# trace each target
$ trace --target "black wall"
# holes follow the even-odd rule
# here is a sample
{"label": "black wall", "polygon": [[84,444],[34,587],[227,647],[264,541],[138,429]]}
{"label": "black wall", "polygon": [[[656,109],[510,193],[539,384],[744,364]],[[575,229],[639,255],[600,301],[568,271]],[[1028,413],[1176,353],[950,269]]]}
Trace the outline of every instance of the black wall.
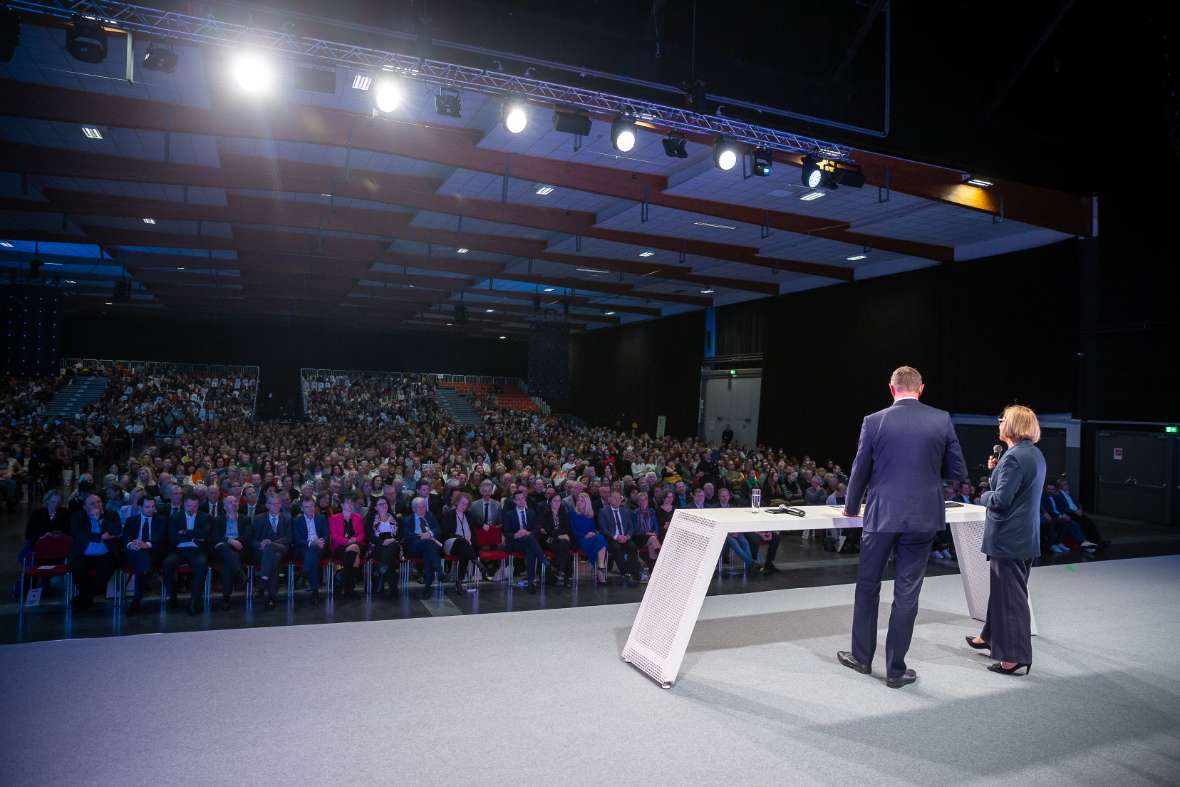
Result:
{"label": "black wall", "polygon": [[627,429],[636,421],[640,430],[654,434],[658,415],[667,415],[667,434],[680,436],[696,434],[700,377],[704,337],[704,312],[698,311],[663,319],[587,333],[575,337],[571,345],[571,378],[573,393],[573,413],[593,424]]}

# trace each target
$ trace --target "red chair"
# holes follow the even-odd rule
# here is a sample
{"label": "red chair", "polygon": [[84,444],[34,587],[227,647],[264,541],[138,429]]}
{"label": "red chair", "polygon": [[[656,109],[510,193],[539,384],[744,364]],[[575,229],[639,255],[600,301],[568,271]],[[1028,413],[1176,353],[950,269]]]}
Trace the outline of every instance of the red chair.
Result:
{"label": "red chair", "polygon": [[65,597],[67,608],[73,595],[73,582],[68,562],[72,541],[71,535],[60,535],[46,534],[35,542],[32,555],[28,557],[22,571],[20,585],[20,607],[22,612],[26,601],[25,583],[27,578],[30,583],[36,579],[44,579],[59,575],[65,578]]}

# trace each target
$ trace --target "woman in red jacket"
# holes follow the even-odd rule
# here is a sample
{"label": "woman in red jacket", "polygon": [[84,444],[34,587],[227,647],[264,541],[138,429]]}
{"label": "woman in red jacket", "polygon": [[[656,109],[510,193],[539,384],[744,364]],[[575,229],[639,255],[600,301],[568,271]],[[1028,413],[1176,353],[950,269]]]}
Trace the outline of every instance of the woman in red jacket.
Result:
{"label": "woman in red jacket", "polygon": [[333,557],[342,564],[342,573],[341,596],[351,595],[355,589],[356,574],[362,563],[365,546],[365,527],[359,511],[362,506],[360,501],[351,496],[345,496],[341,502],[342,509],[340,513],[332,515],[329,520],[330,547]]}

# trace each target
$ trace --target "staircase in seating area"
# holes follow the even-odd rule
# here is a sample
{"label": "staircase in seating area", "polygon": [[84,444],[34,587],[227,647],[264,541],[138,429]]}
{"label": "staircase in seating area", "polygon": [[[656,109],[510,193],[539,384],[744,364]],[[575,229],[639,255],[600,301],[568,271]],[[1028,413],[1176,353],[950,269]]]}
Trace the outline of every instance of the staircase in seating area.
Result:
{"label": "staircase in seating area", "polygon": [[453,388],[445,387],[440,385],[436,390],[436,398],[440,405],[460,424],[466,427],[476,427],[481,423],[481,419],[468,399]]}
{"label": "staircase in seating area", "polygon": [[46,411],[47,416],[55,419],[71,421],[79,414],[84,407],[101,399],[105,392],[108,382],[107,377],[77,377],[66,386],[58,390],[54,397],[47,406]]}

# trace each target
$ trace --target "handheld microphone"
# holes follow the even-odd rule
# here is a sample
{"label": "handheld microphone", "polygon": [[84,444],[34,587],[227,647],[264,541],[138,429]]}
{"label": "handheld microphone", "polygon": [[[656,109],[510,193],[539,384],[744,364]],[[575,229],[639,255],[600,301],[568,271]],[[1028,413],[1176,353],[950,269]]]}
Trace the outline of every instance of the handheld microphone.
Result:
{"label": "handheld microphone", "polygon": [[999,459],[1003,452],[1003,446],[1000,444],[994,444],[993,447],[993,458]]}

